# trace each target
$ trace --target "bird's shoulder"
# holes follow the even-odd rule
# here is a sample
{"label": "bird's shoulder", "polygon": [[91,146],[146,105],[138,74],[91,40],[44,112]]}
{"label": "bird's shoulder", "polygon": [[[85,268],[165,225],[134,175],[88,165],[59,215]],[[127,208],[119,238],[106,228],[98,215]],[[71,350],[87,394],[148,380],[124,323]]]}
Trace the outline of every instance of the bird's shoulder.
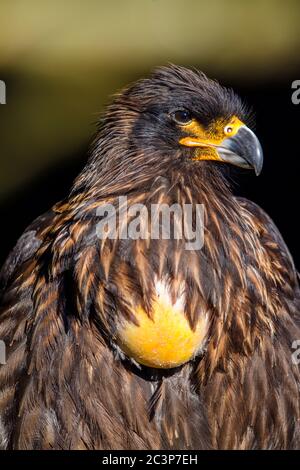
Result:
{"label": "bird's shoulder", "polygon": [[286,280],[293,284],[297,289],[299,288],[298,279],[298,275],[293,258],[278,228],[270,216],[258,205],[252,201],[242,197],[238,197],[236,198],[239,203],[250,215],[252,222],[256,227],[259,234],[261,244],[270,257],[277,261],[280,265],[280,269],[286,273]]}
{"label": "bird's shoulder", "polygon": [[16,244],[9,254],[0,271],[0,296],[13,277],[18,267],[33,257],[41,245],[42,243],[42,239],[39,235],[45,227],[50,225],[55,215],[55,211],[51,209],[37,218],[26,228],[24,232],[18,240]]}

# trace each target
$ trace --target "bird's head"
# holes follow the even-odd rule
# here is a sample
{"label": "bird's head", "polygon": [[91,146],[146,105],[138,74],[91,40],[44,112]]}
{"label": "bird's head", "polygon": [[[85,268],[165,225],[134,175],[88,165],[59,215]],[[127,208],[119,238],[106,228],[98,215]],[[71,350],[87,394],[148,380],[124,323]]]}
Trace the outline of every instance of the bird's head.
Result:
{"label": "bird's head", "polygon": [[214,167],[214,174],[223,168],[225,163],[245,168],[254,169],[257,175],[262,170],[263,156],[261,145],[252,130],[247,126],[248,112],[239,97],[230,89],[224,88],[217,82],[208,78],[202,72],[172,65],[156,69],[149,78],[139,80],[123,90],[117,95],[105,112],[93,144],[91,158],[74,185],[72,194],[101,185],[102,190],[119,191],[124,192],[124,188],[142,185],[158,175],[164,175],[173,168],[178,172],[184,169],[189,174],[208,167],[209,171]]}
{"label": "bird's head", "polygon": [[[126,145],[130,155],[144,155],[144,163],[154,165],[163,161],[169,164],[177,164],[179,159],[199,165],[204,161],[224,162],[241,167],[254,169],[257,175],[261,171],[263,160],[262,150],[256,135],[246,126],[247,114],[245,107],[238,96],[231,90],[223,87],[217,82],[207,78],[203,73],[182,67],[172,66],[158,68],[149,78],[138,81],[119,94],[109,109],[103,124],[111,137],[115,135],[121,145]],[[115,124],[115,134],[112,128]]]}

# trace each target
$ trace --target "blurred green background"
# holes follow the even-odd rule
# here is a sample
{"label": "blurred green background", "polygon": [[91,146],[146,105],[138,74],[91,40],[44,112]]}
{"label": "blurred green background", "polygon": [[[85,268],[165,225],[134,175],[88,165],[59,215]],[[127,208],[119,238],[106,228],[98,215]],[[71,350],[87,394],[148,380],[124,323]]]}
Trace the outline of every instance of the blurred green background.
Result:
{"label": "blurred green background", "polygon": [[[258,134],[263,144],[266,155],[266,162],[262,176],[254,181],[252,175],[241,180],[241,187],[247,196],[257,201],[274,217],[295,256],[298,243],[287,215],[286,206],[298,212],[297,189],[290,183],[296,168],[282,164],[282,157],[287,151],[286,143],[295,144],[289,136],[298,134],[300,108],[291,104],[291,81],[300,78],[300,0],[294,0],[96,0],[79,1],[75,0],[0,0],[0,80],[5,80],[7,88],[7,105],[0,105],[0,219],[7,229],[2,232],[0,262],[27,224],[56,201],[67,194],[71,182],[85,162],[89,142],[95,128],[94,123],[111,95],[125,84],[148,73],[153,67],[171,62],[178,64],[198,67],[209,75],[234,88],[253,105],[258,117]],[[281,134],[285,139],[273,139]]]}

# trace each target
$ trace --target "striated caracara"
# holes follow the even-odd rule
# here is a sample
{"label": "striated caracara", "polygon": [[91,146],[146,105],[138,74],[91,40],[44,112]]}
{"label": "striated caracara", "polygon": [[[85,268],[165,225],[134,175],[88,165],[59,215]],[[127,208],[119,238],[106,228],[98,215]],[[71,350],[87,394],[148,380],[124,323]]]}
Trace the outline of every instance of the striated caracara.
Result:
{"label": "striated caracara", "polygon": [[[237,96],[200,72],[176,66],[158,68],[150,77],[139,81],[118,94],[103,116],[88,163],[73,185],[68,198],[37,219],[23,234],[3,267],[1,277],[0,338],[6,345],[7,362],[0,367],[0,447],[10,449],[274,449],[300,448],[299,367],[292,360],[292,342],[300,339],[299,316],[300,298],[296,272],[289,252],[272,220],[255,203],[233,196],[224,171],[229,164],[261,171],[263,157],[258,139],[247,125],[247,111]],[[203,218],[203,243],[201,247],[187,246],[188,236],[176,237],[172,229],[167,236],[151,237],[151,228],[162,227],[159,207],[192,206],[192,227],[197,229],[195,207],[201,204]],[[110,237],[108,209],[116,208],[118,230],[136,217],[129,209],[137,204],[144,215],[135,226],[148,225],[141,237],[125,237],[121,229]],[[181,223],[174,211],[170,216],[170,223]],[[150,218],[153,205],[159,217]],[[100,231],[103,220],[108,226]],[[125,200],[128,210],[121,207]]]}

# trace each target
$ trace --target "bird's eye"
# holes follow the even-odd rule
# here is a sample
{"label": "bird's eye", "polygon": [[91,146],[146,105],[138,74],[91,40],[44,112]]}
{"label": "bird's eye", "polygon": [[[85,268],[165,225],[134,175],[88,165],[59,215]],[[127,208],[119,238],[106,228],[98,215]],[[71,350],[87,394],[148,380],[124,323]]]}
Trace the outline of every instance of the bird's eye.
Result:
{"label": "bird's eye", "polygon": [[226,125],[228,126],[225,126],[224,130],[225,134],[230,135],[233,131],[233,127],[230,125]]}
{"label": "bird's eye", "polygon": [[178,110],[173,113],[173,117],[176,123],[183,125],[185,125],[191,122],[192,120],[192,116],[190,112],[185,110]]}

